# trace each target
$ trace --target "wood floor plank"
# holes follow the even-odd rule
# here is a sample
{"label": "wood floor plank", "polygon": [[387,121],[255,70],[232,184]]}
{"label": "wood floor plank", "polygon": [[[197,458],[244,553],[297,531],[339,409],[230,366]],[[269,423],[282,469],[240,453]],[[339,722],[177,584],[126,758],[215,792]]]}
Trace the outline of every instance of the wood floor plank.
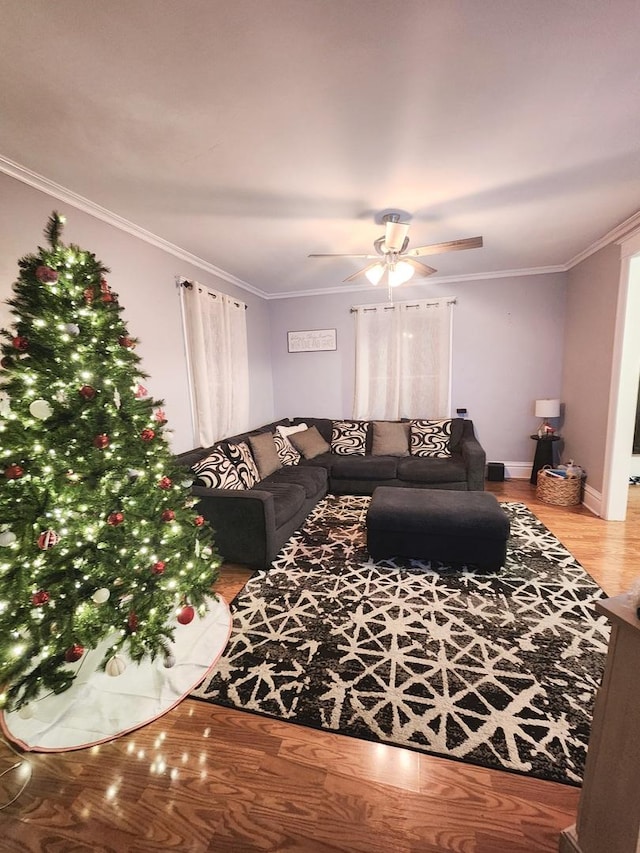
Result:
{"label": "wood floor plank", "polygon": [[[27,754],[33,776],[18,801],[0,812],[0,849],[15,853],[65,853],[93,850],[114,853],[171,850],[219,853],[355,853],[556,853],[560,831],[575,821],[580,789],[313,730],[193,700],[186,700],[161,719],[129,735],[97,748],[58,754]],[[640,486],[630,488],[627,522],[603,522],[583,507],[556,507],[537,501],[534,488],[525,481],[486,484],[499,499],[523,502],[562,541],[609,596],[625,592],[640,573]],[[224,565],[217,588],[230,600],[253,573],[242,566]],[[15,779],[3,778],[0,794],[6,802],[16,790]],[[0,772],[17,760],[6,747],[0,749]]]}

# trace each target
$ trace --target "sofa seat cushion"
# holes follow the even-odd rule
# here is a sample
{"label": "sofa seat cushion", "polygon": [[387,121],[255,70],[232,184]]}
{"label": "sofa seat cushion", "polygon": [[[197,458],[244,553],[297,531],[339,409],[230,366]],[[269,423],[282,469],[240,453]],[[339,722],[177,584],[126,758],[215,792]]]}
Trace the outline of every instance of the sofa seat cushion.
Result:
{"label": "sofa seat cushion", "polygon": [[256,485],[255,489],[261,491],[266,491],[272,494],[274,498],[275,523],[277,529],[287,522],[303,507],[306,497],[305,490],[303,486],[296,484],[280,482],[276,482],[268,479]]}
{"label": "sofa seat cushion", "polygon": [[387,457],[381,456],[377,457],[369,456],[362,457],[352,456],[339,457],[335,456],[332,464],[331,477],[338,479],[381,480],[395,479],[398,461],[397,457]]}
{"label": "sofa seat cushion", "polygon": [[326,470],[328,474],[330,474],[335,460],[336,460],[336,455],[329,452],[318,455],[312,459],[306,459],[302,458],[300,461],[300,468],[313,467],[320,467]]}
{"label": "sofa seat cushion", "polygon": [[326,490],[327,480],[327,475],[326,470],[322,467],[309,465],[305,466],[295,465],[297,466],[289,466],[279,469],[260,483],[260,489],[271,483],[286,483],[302,486],[305,491],[306,498],[314,498],[319,494]]}
{"label": "sofa seat cushion", "polygon": [[411,457],[398,460],[397,469],[397,475],[400,480],[408,482],[429,483],[436,484],[440,483],[465,482],[467,478],[467,473],[462,457],[454,453],[450,459],[422,457]]}

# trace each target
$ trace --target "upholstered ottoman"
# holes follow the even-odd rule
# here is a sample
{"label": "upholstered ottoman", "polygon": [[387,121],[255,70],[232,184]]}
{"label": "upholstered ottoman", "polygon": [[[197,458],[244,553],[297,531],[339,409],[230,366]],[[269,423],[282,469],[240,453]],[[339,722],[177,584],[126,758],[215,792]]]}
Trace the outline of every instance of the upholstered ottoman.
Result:
{"label": "upholstered ottoman", "polygon": [[509,520],[493,494],[485,492],[465,492],[395,487],[378,487],[373,494],[366,518],[367,544],[370,556],[375,560],[396,556],[454,564],[470,564],[485,569],[496,569],[504,565],[510,528]]}

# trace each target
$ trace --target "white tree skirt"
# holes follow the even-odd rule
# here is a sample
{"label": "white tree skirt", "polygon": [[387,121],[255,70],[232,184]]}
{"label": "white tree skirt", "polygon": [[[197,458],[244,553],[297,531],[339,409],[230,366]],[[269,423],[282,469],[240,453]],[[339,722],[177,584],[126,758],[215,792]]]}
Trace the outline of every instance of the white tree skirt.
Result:
{"label": "white tree skirt", "polygon": [[95,649],[86,653],[78,664],[72,665],[78,673],[71,688],[58,695],[52,693],[32,702],[20,711],[4,712],[0,720],[5,735],[23,749],[29,751],[61,751],[83,748],[107,741],[145,725],[167,712],[183,700],[216,664],[229,639],[232,619],[227,603],[222,597],[208,600],[210,608],[202,619],[197,614],[189,625],[176,624],[175,641],[170,646],[176,665],[166,669],[163,657],[137,664],[121,653],[126,665],[124,672],[117,676],[110,676],[96,669],[111,641],[107,639]]}

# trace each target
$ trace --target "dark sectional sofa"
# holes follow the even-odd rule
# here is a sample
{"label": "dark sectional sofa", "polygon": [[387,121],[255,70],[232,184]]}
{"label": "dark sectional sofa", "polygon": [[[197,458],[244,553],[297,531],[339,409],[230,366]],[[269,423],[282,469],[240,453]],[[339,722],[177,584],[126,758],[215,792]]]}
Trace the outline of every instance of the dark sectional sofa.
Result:
{"label": "dark sectional sofa", "polygon": [[[198,510],[213,526],[218,550],[225,561],[244,564],[257,568],[268,568],[284,544],[299,527],[312,509],[327,493],[338,494],[371,495],[378,485],[388,486],[465,491],[484,490],[485,453],[475,436],[472,421],[453,418],[449,458],[425,458],[417,456],[375,456],[371,454],[371,428],[367,433],[365,455],[342,455],[326,452],[310,459],[301,459],[299,464],[282,466],[249,489],[208,488],[195,482],[191,492],[199,499]],[[249,442],[250,436],[275,431],[276,427],[305,423],[310,427],[315,426],[327,443],[331,444],[333,420],[328,419],[296,418],[277,421],[250,432],[226,438],[210,448],[200,448],[177,455],[178,462],[190,468],[209,455],[214,447]]]}

